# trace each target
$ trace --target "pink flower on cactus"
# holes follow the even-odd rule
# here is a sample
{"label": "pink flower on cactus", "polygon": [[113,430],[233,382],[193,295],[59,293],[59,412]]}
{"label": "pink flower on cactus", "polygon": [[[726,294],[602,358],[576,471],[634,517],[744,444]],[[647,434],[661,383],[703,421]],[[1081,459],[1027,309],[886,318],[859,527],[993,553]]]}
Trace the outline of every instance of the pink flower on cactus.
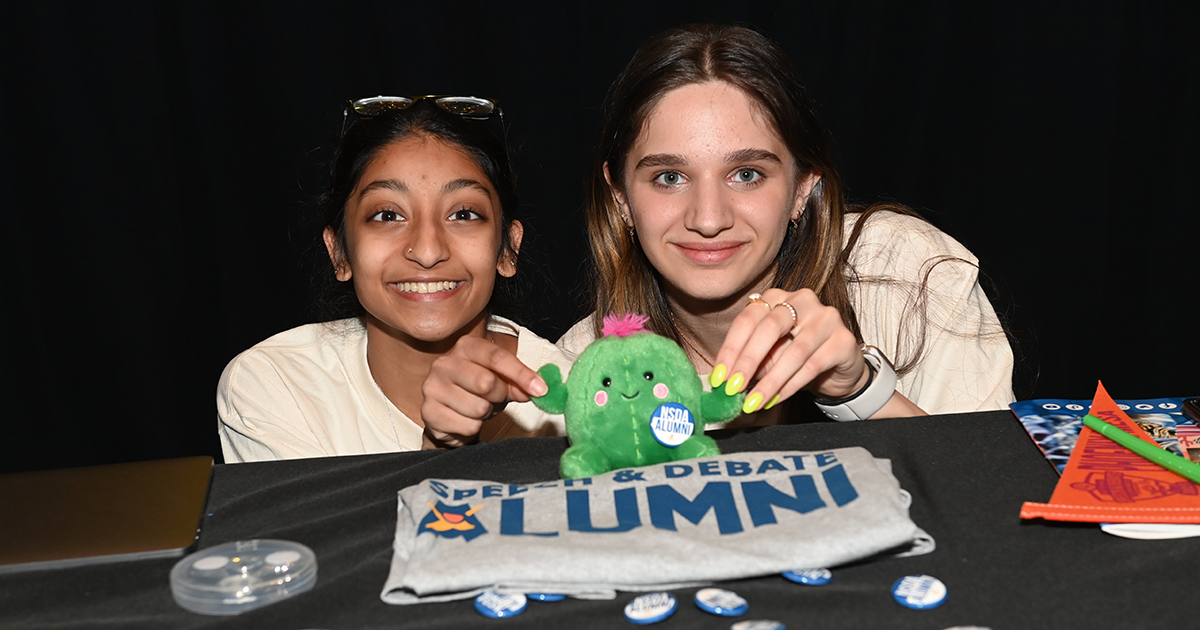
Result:
{"label": "pink flower on cactus", "polygon": [[604,317],[603,322],[602,333],[605,337],[610,335],[620,337],[625,337],[636,333],[647,332],[644,325],[649,318],[643,315],[631,314],[627,314],[619,316],[615,314],[611,314]]}

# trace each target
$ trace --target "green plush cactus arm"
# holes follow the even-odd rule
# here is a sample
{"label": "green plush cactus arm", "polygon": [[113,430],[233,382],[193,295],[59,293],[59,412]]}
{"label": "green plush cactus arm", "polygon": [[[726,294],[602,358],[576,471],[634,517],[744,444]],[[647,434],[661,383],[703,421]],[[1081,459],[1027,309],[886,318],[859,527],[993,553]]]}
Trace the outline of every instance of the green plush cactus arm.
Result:
{"label": "green plush cactus arm", "polygon": [[564,414],[568,398],[568,389],[562,378],[560,369],[556,364],[548,363],[537,370],[548,386],[548,391],[543,397],[533,397],[532,400],[539,409],[552,414]]}
{"label": "green plush cactus arm", "polygon": [[713,424],[731,421],[741,413],[745,397],[744,391],[731,396],[726,394],[723,387],[708,392],[704,392],[701,396],[701,411],[699,415],[703,424]]}

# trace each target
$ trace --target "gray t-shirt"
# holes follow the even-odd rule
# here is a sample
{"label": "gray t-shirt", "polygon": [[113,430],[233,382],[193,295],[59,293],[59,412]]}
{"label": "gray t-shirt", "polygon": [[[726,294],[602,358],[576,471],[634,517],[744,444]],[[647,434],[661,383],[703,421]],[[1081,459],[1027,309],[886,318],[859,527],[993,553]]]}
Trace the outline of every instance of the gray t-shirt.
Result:
{"label": "gray t-shirt", "polygon": [[935,541],[908,518],[909,497],[892,474],[889,460],[873,458],[865,449],[857,447],[825,451],[737,453],[616,471],[592,478],[528,484],[509,484],[460,480],[428,480],[400,491],[393,563],[381,597],[388,603],[407,604],[468,598],[484,591],[560,593],[581,598],[613,598],[617,591],[659,590],[803,569],[827,568],[886,552],[909,555],[932,552]]}

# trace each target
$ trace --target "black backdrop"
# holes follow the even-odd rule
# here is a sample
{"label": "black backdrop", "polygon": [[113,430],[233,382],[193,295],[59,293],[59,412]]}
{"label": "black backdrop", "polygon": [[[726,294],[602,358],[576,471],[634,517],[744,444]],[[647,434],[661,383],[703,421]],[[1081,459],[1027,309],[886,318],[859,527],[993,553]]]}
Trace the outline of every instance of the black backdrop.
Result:
{"label": "black backdrop", "polygon": [[321,271],[311,207],[345,99],[378,94],[475,93],[501,99],[519,155],[520,183],[535,285],[529,324],[553,339],[582,313],[576,294],[583,262],[582,175],[605,90],[641,40],[663,28],[690,21],[747,22],[775,37],[792,54],[836,139],[844,176],[853,200],[895,199],[916,207],[975,252],[995,285],[990,293],[1016,336],[1018,397],[1090,397],[1099,378],[1118,399],[1200,393],[1195,318],[1197,210],[1200,24],[1195,3],[835,2],[571,2],[551,3],[361,1],[332,3],[296,1],[244,3],[32,3],[0,9],[0,196],[4,220],[3,361],[0,470],[23,470],[218,452],[213,391],[222,367],[233,355],[275,332],[313,320],[311,277]]}

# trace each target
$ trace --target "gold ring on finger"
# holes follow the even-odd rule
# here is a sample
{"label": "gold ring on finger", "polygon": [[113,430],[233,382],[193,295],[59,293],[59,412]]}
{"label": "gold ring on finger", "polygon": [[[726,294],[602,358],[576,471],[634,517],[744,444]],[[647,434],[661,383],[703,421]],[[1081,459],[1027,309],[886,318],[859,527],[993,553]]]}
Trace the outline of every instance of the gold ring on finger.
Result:
{"label": "gold ring on finger", "polygon": [[753,293],[749,295],[748,294],[747,298],[750,304],[762,304],[767,305],[770,309],[770,305],[765,301],[760,293]]}
{"label": "gold ring on finger", "polygon": [[792,317],[793,321],[791,329],[793,331],[798,324],[798,316],[797,312],[793,306],[789,302],[784,301],[779,303],[775,305],[772,309],[780,307],[786,307],[789,311]]}

